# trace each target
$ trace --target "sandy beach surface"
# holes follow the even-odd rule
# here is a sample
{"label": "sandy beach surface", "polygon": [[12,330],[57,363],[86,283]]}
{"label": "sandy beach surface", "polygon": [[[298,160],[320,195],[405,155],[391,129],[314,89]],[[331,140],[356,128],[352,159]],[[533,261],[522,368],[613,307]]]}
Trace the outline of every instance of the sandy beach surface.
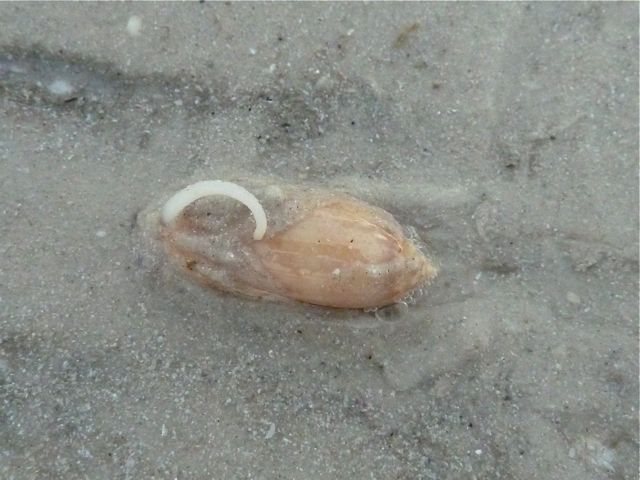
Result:
{"label": "sandy beach surface", "polygon": [[[62,3],[0,3],[0,479],[485,479],[568,480],[635,479],[638,470],[638,3],[143,3]],[[442,272],[415,301],[368,312],[253,300],[200,288],[170,267],[149,233],[149,218],[172,192],[197,179],[258,179],[342,190],[387,210],[412,234],[420,238]]]}

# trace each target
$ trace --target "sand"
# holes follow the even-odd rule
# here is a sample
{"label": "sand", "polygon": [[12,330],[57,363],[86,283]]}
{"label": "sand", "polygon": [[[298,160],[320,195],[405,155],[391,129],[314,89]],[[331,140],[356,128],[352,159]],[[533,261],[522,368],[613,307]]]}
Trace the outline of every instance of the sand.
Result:
{"label": "sand", "polygon": [[[0,3],[0,479],[55,479],[633,479],[638,474],[638,9],[635,3],[460,4],[212,3],[180,4]],[[367,312],[258,301],[202,289],[171,269],[146,234],[146,219],[172,192],[194,180],[258,178],[339,189],[386,209],[425,243],[442,272],[414,303]]]}

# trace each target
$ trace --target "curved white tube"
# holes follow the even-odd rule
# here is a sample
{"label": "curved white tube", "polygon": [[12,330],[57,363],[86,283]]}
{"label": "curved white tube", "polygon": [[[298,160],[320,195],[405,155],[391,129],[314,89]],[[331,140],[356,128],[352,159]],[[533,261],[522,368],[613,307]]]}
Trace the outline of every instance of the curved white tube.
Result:
{"label": "curved white tube", "polygon": [[244,188],[236,184],[230,182],[215,180],[201,181],[188,186],[174,194],[165,204],[161,214],[162,222],[166,225],[170,224],[188,205],[201,198],[212,195],[220,195],[227,196],[239,201],[248,207],[253,215],[256,223],[256,227],[253,236],[254,240],[261,240],[265,234],[267,226],[267,220],[265,212],[262,206],[256,197]]}

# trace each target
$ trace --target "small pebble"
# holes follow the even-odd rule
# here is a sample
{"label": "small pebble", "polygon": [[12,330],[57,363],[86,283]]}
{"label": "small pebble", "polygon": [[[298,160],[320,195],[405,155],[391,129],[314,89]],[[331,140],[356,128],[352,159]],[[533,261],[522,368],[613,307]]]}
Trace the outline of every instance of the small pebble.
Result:
{"label": "small pebble", "polygon": [[572,292],[568,292],[566,296],[568,302],[574,304],[579,304],[581,303],[581,299],[580,298],[576,293]]}
{"label": "small pebble", "polygon": [[98,238],[104,238],[106,235],[106,231],[101,229],[102,230],[97,230],[95,234]]}
{"label": "small pebble", "polygon": [[49,91],[55,95],[65,96],[70,94],[73,92],[73,88],[69,82],[65,80],[61,79],[57,79],[51,83],[48,87]]}
{"label": "small pebble", "polygon": [[129,18],[127,24],[126,28],[128,33],[132,36],[138,36],[140,33],[142,24],[141,19],[141,18],[135,15]]}
{"label": "small pebble", "polygon": [[275,435],[276,427],[274,423],[271,423],[268,430],[265,435],[265,439],[267,440],[271,439]]}

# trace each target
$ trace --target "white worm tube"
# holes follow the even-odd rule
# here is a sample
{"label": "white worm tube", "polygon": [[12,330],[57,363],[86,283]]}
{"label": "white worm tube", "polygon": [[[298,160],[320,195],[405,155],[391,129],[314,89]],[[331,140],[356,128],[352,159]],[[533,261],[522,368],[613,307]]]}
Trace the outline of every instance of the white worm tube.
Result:
{"label": "white worm tube", "polygon": [[256,227],[253,236],[254,240],[261,240],[265,234],[267,226],[267,220],[266,215],[262,206],[256,197],[244,188],[236,184],[230,182],[215,180],[201,181],[188,186],[174,194],[164,205],[161,215],[162,221],[165,225],[169,225],[188,205],[201,198],[212,195],[220,195],[227,196],[239,201],[248,207],[253,215],[256,223]]}

